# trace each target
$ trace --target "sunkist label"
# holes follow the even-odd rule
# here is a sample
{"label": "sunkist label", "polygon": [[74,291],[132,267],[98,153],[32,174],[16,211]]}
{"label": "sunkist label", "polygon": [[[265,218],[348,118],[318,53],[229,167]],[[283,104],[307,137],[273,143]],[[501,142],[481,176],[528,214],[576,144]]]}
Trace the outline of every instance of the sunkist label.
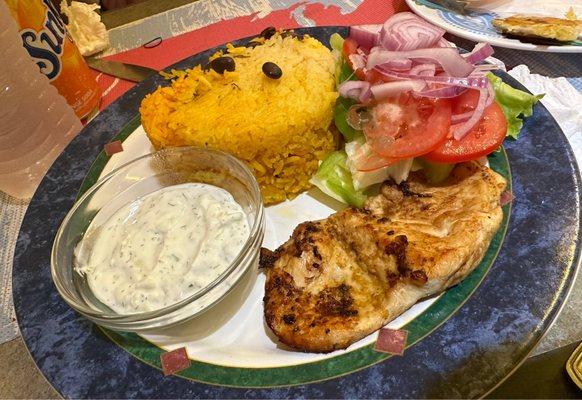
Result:
{"label": "sunkist label", "polygon": [[79,118],[83,118],[98,108],[101,92],[94,77],[68,33],[59,13],[58,7],[49,0],[0,0],[6,2],[14,18],[19,26],[23,45],[40,70],[66,99]]}
{"label": "sunkist label", "polygon": [[68,35],[64,24],[59,15],[59,12],[50,0],[43,0],[37,4],[45,9],[44,16],[40,29],[35,29],[35,27],[27,27],[20,30],[23,45],[39,67],[41,72],[47,76],[50,81],[56,79],[60,74],[62,70],[62,57],[64,50],[64,40],[72,40]]}

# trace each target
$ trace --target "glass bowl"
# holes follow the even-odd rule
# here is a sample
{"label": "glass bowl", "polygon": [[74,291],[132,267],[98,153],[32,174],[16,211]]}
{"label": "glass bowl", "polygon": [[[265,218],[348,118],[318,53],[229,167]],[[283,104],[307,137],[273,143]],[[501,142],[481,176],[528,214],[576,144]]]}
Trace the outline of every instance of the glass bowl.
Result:
{"label": "glass bowl", "polygon": [[[195,147],[182,147],[166,149],[141,157],[118,168],[98,181],[81,196],[66,216],[57,232],[51,255],[51,273],[58,292],[71,307],[95,323],[111,329],[138,332],[167,327],[187,321],[200,315],[222,300],[248,274],[256,273],[260,248],[264,236],[265,218],[260,191],[257,181],[245,164],[227,153]],[[190,182],[213,184],[228,191],[245,212],[250,229],[249,237],[238,255],[225,271],[207,286],[179,302],[158,310],[124,315],[118,314],[102,303],[94,296],[84,276],[74,270],[74,249],[92,223],[91,229],[100,226],[114,213],[126,204],[162,188]]]}

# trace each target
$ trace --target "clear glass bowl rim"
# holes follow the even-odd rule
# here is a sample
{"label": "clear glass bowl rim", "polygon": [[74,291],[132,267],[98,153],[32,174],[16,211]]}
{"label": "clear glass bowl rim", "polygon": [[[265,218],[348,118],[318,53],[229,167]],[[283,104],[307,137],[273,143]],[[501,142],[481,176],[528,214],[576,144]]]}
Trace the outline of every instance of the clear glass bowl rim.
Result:
{"label": "clear glass bowl rim", "polygon": [[[72,308],[91,319],[104,320],[114,323],[118,322],[122,324],[136,322],[141,322],[166,315],[185,307],[208,293],[231,275],[248,257],[253,250],[253,243],[258,235],[262,234],[264,215],[264,208],[258,183],[249,168],[237,158],[223,151],[192,146],[184,146],[172,148],[166,148],[136,158],[118,167],[97,181],[78,198],[61,223],[56,233],[51,252],[51,273],[53,281],[60,295]],[[251,188],[251,196],[257,207],[252,226],[249,236],[243,247],[235,259],[223,273],[203,289],[184,299],[179,302],[163,308],[151,311],[124,315],[115,313],[105,313],[86,306],[78,301],[76,296],[63,286],[58,276],[56,258],[57,248],[62,236],[72,217],[86,198],[92,194],[116,175],[128,169],[133,165],[145,159],[154,157],[160,154],[173,152],[184,153],[192,151],[210,153],[228,159],[237,166]]]}

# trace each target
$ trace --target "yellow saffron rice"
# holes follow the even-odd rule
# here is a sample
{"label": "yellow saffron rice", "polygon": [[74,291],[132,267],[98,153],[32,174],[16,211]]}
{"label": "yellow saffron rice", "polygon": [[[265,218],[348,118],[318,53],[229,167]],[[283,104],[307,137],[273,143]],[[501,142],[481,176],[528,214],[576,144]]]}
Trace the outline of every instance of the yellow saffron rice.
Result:
{"label": "yellow saffron rice", "polygon": [[[234,71],[220,74],[211,69],[205,72],[200,66],[184,71],[173,71],[171,86],[159,88],[143,100],[140,110],[142,123],[149,138],[156,148],[191,145],[223,150],[246,162],[258,180],[266,204],[276,203],[295,196],[310,187],[309,180],[318,168],[318,164],[334,147],[334,136],[332,129],[333,107],[338,94],[335,89],[335,61],[329,50],[318,41],[310,37],[298,38],[276,34],[272,38],[253,48],[227,46],[226,54],[235,59],[236,67]],[[282,69],[282,78],[270,79],[262,71],[263,64],[268,61],[276,63]],[[217,52],[211,60],[223,54]]]}

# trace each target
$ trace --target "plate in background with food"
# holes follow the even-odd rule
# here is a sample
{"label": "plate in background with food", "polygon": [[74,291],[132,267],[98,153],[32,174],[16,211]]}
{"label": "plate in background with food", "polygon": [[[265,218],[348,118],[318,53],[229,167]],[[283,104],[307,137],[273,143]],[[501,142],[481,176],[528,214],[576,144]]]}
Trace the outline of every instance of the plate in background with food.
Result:
{"label": "plate in background with food", "polygon": [[[491,0],[462,2],[454,0],[450,1],[406,0],[407,5],[417,14],[434,24],[457,36],[477,42],[485,42],[495,46],[524,50],[561,53],[577,53],[582,52],[582,22],[579,18],[582,13],[580,5],[574,2],[552,1],[534,5],[523,0],[515,1]],[[461,10],[454,9],[462,3],[466,3],[470,6]],[[483,2],[482,8],[477,7]]]}
{"label": "plate in background with food", "polygon": [[[98,116],[59,158],[39,188],[23,224],[14,264],[15,305],[23,336],[41,370],[62,394],[73,397],[251,397],[390,397],[481,396],[493,388],[524,359],[557,314],[573,278],[579,257],[579,174],[566,139],[543,105],[533,105],[533,115],[525,119],[520,137],[489,156],[490,169],[473,160],[493,150],[481,138],[495,138],[500,126],[476,123],[493,104],[494,85],[503,87],[498,77],[486,77],[487,67],[473,67],[489,50],[480,46],[465,59],[450,47],[436,53],[450,53],[440,63],[454,69],[446,83],[439,80],[444,71],[423,61],[428,55],[411,55],[409,62],[380,50],[381,77],[362,77],[340,90],[346,101],[374,97],[384,108],[353,110],[360,119],[346,123],[350,106],[338,109],[335,77],[341,76],[330,53],[316,42],[343,41],[341,47],[352,68],[371,59],[363,44],[347,47],[348,28],[322,27],[275,33],[269,39],[245,39],[195,55],[165,70],[165,77],[155,76],[138,85]],[[49,253],[56,230],[76,199],[109,171],[151,151],[166,144],[207,146],[226,131],[221,141],[254,172],[267,204],[266,227],[261,262],[264,269],[199,318],[157,332],[136,334],[105,329],[90,325],[63,302],[50,282]],[[405,79],[407,88],[433,100],[407,96],[391,103],[394,78],[422,65],[425,79]],[[185,346],[190,365],[172,377],[162,377],[162,355]],[[441,213],[469,223],[461,229],[445,226],[436,233],[433,217]],[[457,135],[474,143],[451,152],[448,133],[454,115]],[[192,135],[213,116],[223,129],[219,134]],[[468,91],[467,86],[476,87],[477,96],[453,107],[446,99]],[[408,126],[417,135],[432,128],[430,140],[417,146],[407,140]],[[192,121],[189,112],[175,112],[195,101],[210,105]],[[455,231],[458,246],[430,253],[450,231]],[[262,46],[288,46],[295,56],[285,60],[284,52],[262,54]],[[252,104],[255,84],[260,85],[263,103],[236,111],[238,103]],[[401,117],[403,132],[373,129],[394,122],[394,109]],[[237,130],[251,123],[254,139],[234,140]],[[323,58],[313,65],[296,47],[306,46]],[[517,199],[500,207],[500,195],[507,184]],[[106,143],[121,141],[123,150],[110,156],[102,149]],[[370,157],[370,150],[349,152],[346,142],[362,147],[368,144],[379,157]],[[347,125],[330,130],[333,108]],[[246,64],[253,76],[238,82],[237,68]],[[369,27],[359,31],[359,40],[368,40],[379,33]],[[265,126],[250,118],[250,109],[261,110]],[[300,75],[291,74],[292,88],[285,83],[286,71],[305,68]],[[50,220],[50,229],[39,230],[34,221]],[[373,114],[374,125],[361,126],[366,113]],[[432,165],[436,163],[462,162],[454,169]],[[501,73],[504,82],[523,90],[515,80]],[[41,201],[57,190],[61,194],[49,204]],[[404,160],[429,155],[424,164]],[[281,142],[281,133],[298,135]],[[377,329],[390,322],[379,339]],[[329,194],[308,186],[310,180]],[[379,187],[379,183],[390,177],[393,183]],[[382,307],[398,310],[387,316]],[[432,241],[406,239],[430,236]],[[315,86],[314,79],[323,79],[323,86]],[[444,269],[442,275],[425,267]],[[233,111],[223,116],[220,106]],[[299,129],[289,133],[288,122]]]}

